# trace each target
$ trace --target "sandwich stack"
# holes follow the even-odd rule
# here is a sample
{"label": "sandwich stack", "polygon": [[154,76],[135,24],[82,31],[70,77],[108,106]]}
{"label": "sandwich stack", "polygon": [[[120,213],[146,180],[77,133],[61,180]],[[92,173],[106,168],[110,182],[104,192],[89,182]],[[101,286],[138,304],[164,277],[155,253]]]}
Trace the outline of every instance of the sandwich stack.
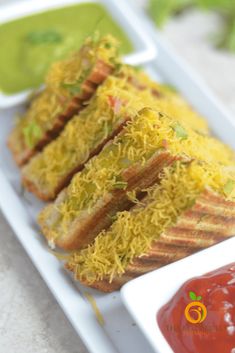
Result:
{"label": "sandwich stack", "polygon": [[114,38],[108,36],[97,39],[88,38],[81,49],[67,60],[53,65],[47,77],[45,88],[31,103],[24,115],[10,134],[8,144],[18,165],[22,166],[22,184],[42,200],[51,202],[39,213],[38,221],[43,234],[51,247],[60,249],[66,269],[73,272],[75,278],[84,284],[105,291],[112,291],[120,288],[122,284],[137,276],[184,257],[232,236],[235,230],[235,163],[233,151],[210,134],[206,121],[190,107],[178,93],[166,86],[152,81],[145,73],[122,63],[118,55],[118,44]]}

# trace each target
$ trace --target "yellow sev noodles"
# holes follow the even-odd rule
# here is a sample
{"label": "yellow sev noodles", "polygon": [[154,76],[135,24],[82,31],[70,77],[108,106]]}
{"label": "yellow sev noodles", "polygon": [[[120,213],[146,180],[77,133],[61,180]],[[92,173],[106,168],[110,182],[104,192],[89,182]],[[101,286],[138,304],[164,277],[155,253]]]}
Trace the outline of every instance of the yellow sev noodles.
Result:
{"label": "yellow sev noodles", "polygon": [[[118,213],[117,218],[108,231],[102,231],[96,238],[93,244],[84,249],[79,252],[75,252],[67,259],[67,263],[70,269],[73,269],[76,277],[91,283],[97,280],[108,279],[111,281],[115,276],[119,276],[124,273],[126,268],[133,260],[136,257],[146,254],[151,247],[152,242],[156,240],[166,229],[175,224],[179,215],[185,210],[191,207],[198,195],[207,188],[211,189],[223,195],[224,195],[224,186],[229,178],[235,178],[234,170],[232,173],[225,169],[213,164],[199,163],[195,161],[189,164],[184,164],[178,161],[172,166],[165,168],[162,176],[161,183],[150,189],[147,196],[143,202],[133,208],[130,212],[126,211]],[[235,199],[235,191],[232,189],[229,199]]]}
{"label": "yellow sev noodles", "polygon": [[21,117],[12,133],[12,139],[14,143],[15,150],[20,151],[26,148],[33,148],[42,137],[46,131],[52,129],[56,118],[60,113],[66,111],[72,97],[80,93],[80,87],[89,75],[97,61],[102,60],[113,65],[117,62],[117,42],[112,36],[106,36],[95,42],[92,38],[88,38],[83,47],[69,58],[63,61],[53,64],[48,74],[46,81],[46,88],[34,100],[24,116]]}
{"label": "yellow sev noodles", "polygon": [[67,233],[71,229],[73,221],[85,212],[90,212],[96,203],[111,191],[116,188],[121,188],[125,189],[126,186],[123,177],[123,171],[129,167],[138,164],[140,168],[144,167],[152,156],[163,151],[168,151],[172,155],[181,157],[185,159],[191,158],[210,163],[218,162],[228,167],[233,162],[233,152],[227,147],[217,140],[211,137],[206,137],[197,133],[185,124],[179,123],[160,113],[150,109],[144,109],[139,113],[137,117],[127,124],[122,133],[114,139],[112,143],[106,146],[99,155],[91,159],[86,165],[82,172],[76,174],[72,180],[68,188],[62,192],[55,203],[48,206],[42,211],[39,218],[40,222],[45,223],[49,225],[49,233],[48,238],[52,239]]}
{"label": "yellow sev noodles", "polygon": [[[110,135],[115,128],[127,118],[134,117],[140,109],[147,107],[151,107],[173,117],[174,119],[185,122],[193,128],[207,135],[208,128],[204,120],[196,114],[178,94],[166,90],[163,86],[153,83],[141,73],[136,74],[133,70],[123,68],[126,74],[119,77],[111,76],[99,87],[95,95],[91,100],[86,108],[78,115],[73,117],[67,125],[61,135],[47,146],[43,151],[33,158],[23,170],[23,174],[27,179],[32,181],[37,188],[54,197],[56,189],[70,171],[86,161],[92,151],[105,139]],[[137,83],[129,83],[129,77],[137,77]],[[136,85],[147,85],[145,89],[139,89]],[[152,93],[153,88],[160,96],[158,97]]]}

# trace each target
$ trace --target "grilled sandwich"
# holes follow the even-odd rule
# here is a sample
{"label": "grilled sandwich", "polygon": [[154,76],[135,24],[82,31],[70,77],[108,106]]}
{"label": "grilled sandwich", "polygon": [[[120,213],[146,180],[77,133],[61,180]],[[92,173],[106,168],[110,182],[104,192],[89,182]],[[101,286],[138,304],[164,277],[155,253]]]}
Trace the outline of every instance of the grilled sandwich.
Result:
{"label": "grilled sandwich", "polygon": [[73,178],[69,186],[60,193],[55,201],[46,207],[39,215],[39,224],[50,245],[72,250],[84,247],[90,243],[101,230],[110,226],[117,212],[129,208],[137,198],[142,197],[145,189],[157,182],[163,168],[178,159],[185,161],[194,159],[207,161],[212,164],[215,160],[228,167],[234,160],[233,152],[225,145],[213,138],[199,134],[192,129],[186,124],[180,123],[157,111],[145,108],[125,125],[121,132],[103,148],[101,152],[87,163],[82,171],[77,173]]}
{"label": "grilled sandwich", "polygon": [[75,252],[68,256],[66,263],[66,268],[73,272],[76,279],[78,279],[84,284],[106,292],[110,292],[118,289],[126,282],[136,277],[187,256],[199,250],[203,249],[235,235],[235,167],[221,167],[221,165],[195,161],[186,162],[176,161],[172,165],[165,167],[161,175],[161,182],[148,190],[148,195],[134,206],[131,210],[118,213],[117,218],[110,228],[101,232],[96,238],[94,242],[85,249]]}
{"label": "grilled sandwich", "polygon": [[24,115],[18,121],[10,135],[8,141],[8,145],[18,166],[25,164],[34,155],[59,134],[67,122],[72,116],[83,108],[83,103],[89,99],[94,93],[98,85],[102,83],[109,74],[118,66],[117,45],[116,40],[110,36],[106,36],[97,40],[97,38],[88,38],[82,48],[76,53],[72,55],[69,59],[53,64],[47,76],[45,89],[33,99],[30,106]]}

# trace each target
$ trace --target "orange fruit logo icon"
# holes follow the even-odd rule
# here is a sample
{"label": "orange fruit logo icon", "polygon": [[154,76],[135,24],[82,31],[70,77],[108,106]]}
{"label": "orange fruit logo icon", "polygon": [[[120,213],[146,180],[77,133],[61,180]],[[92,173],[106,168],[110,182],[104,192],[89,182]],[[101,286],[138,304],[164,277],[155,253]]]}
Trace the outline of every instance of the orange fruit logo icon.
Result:
{"label": "orange fruit logo icon", "polygon": [[197,295],[193,292],[190,292],[189,295],[193,302],[189,303],[186,307],[184,313],[187,320],[189,322],[193,324],[197,324],[201,323],[206,319],[207,315],[207,310],[206,306],[202,303],[199,301],[203,298],[200,296],[195,296]]}

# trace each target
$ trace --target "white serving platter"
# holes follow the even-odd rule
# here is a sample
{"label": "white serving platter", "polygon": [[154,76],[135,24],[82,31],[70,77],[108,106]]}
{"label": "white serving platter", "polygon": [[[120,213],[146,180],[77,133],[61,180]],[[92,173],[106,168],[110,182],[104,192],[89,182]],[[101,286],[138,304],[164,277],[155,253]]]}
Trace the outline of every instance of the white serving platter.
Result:
{"label": "white serving platter", "polygon": [[[150,61],[156,57],[156,47],[143,28],[140,20],[130,8],[128,2],[112,0],[51,0],[31,1],[23,0],[15,4],[9,5],[3,7],[4,10],[0,12],[0,25],[8,22],[14,20],[56,8],[60,8],[74,4],[87,2],[96,3],[101,3],[108,11],[113,18],[127,34],[128,37],[133,45],[134,51],[130,54],[125,56],[123,59],[127,64],[138,65]],[[32,91],[33,90],[28,90],[12,95],[6,95],[0,92],[0,108],[8,108],[14,105],[19,104],[25,101]]]}
{"label": "white serving platter", "polygon": [[[140,353],[153,353],[152,348],[122,303],[120,293],[104,294],[93,290],[89,290],[74,282],[64,271],[58,260],[49,252],[36,224],[36,215],[43,205],[31,195],[27,194],[22,197],[19,173],[6,146],[6,137],[14,122],[14,118],[22,107],[18,106],[0,111],[1,126],[0,131],[0,206],[9,223],[15,232],[16,236],[23,246],[65,313],[77,332],[83,340],[89,351],[93,353],[127,353],[131,352]],[[143,33],[147,33],[147,37],[154,42],[159,54],[150,64],[143,66],[154,77],[176,86],[198,110],[206,115],[213,130],[224,141],[235,147],[234,137],[235,131],[235,125],[231,117],[210,93],[207,89],[175,54],[168,47],[147,21],[144,16],[134,8],[127,4],[126,0],[118,0],[118,4],[125,12],[128,5],[128,18],[138,18],[138,22],[132,22],[134,27],[139,25]],[[93,311],[84,294],[87,291],[93,295],[105,321],[103,327],[99,324]],[[143,45],[139,42],[139,48]]]}
{"label": "white serving platter", "polygon": [[[158,311],[169,301],[170,301],[183,284],[191,278],[200,276],[224,266],[235,262],[235,238],[230,239],[205,250],[157,270],[135,279],[123,286],[121,290],[121,295],[124,303],[138,325],[151,344],[156,353],[174,353],[164,337],[161,331],[156,319]],[[182,318],[184,314],[182,311]]]}

